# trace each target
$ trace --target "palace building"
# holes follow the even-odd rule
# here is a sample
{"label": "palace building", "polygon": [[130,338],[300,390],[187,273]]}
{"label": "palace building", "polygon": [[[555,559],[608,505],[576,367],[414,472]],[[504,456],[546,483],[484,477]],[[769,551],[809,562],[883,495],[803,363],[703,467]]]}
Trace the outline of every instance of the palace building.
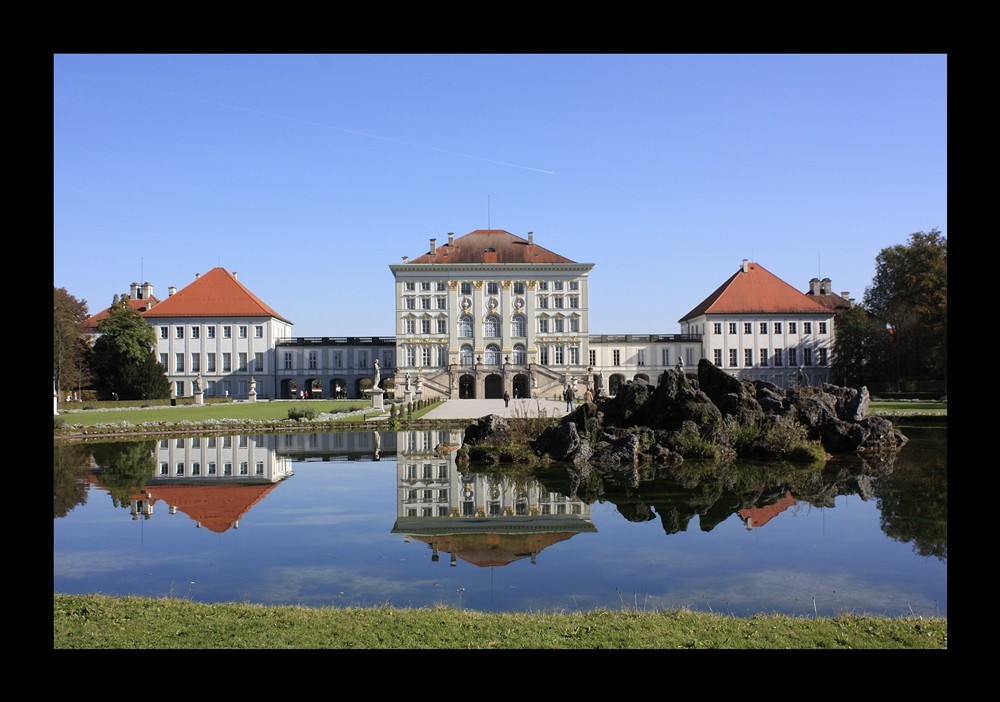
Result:
{"label": "palace building", "polygon": [[[829,279],[812,281],[804,294],[754,262],[744,260],[728,279],[680,320],[680,333],[600,334],[589,330],[589,278],[596,264],[573,261],[536,243],[532,231],[524,238],[503,230],[486,229],[456,237],[450,232],[445,243],[431,238],[426,252],[390,266],[395,292],[395,337],[293,337],[293,323],[260,300],[233,274],[220,267],[212,269],[179,291],[170,287],[167,299],[157,300],[149,283],[132,284],[129,302],[156,328],[158,358],[167,370],[175,397],[193,395],[196,378],[202,381],[205,395],[246,399],[252,386],[260,400],[300,397],[361,398],[371,388],[375,359],[380,363],[383,390],[391,397],[462,398],[537,397],[558,398],[567,385],[581,396],[586,388],[612,396],[623,383],[639,379],[654,385],[665,370],[678,367],[692,374],[703,357],[737,378],[765,380],[786,388],[794,383],[820,384],[829,380],[836,312],[852,305],[847,293],[833,294]],[[86,320],[92,336],[106,309]]]}

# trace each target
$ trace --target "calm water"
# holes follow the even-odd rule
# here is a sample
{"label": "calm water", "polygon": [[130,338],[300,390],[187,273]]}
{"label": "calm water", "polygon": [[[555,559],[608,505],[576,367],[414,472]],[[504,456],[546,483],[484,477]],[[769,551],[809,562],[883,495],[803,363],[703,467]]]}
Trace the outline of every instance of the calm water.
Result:
{"label": "calm water", "polygon": [[741,463],[723,470],[693,464],[618,482],[593,476],[581,482],[562,469],[541,475],[461,471],[442,444],[459,445],[461,435],[446,431],[185,437],[135,442],[57,445],[55,450],[54,587],[55,592],[182,597],[204,602],[241,601],[264,604],[429,606],[440,604],[483,611],[579,611],[597,607],[650,609],[680,607],[745,616],[770,611],[798,615],[854,613],[947,615],[947,501],[946,428],[901,427],[911,442],[890,462],[873,462],[854,457],[832,460],[823,470]]}

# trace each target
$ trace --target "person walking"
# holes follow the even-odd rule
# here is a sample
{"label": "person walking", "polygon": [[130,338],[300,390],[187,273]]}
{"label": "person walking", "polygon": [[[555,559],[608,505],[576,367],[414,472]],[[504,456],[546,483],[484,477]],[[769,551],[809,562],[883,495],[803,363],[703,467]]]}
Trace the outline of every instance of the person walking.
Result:
{"label": "person walking", "polygon": [[568,384],[564,390],[564,398],[566,402],[566,412],[568,413],[573,411],[573,391]]}
{"label": "person walking", "polygon": [[585,402],[589,404],[594,402],[594,395],[591,389],[588,387],[586,391],[584,396]]}
{"label": "person walking", "polygon": [[503,395],[503,399],[505,406],[505,408],[509,406],[510,396],[509,394],[506,390]]}

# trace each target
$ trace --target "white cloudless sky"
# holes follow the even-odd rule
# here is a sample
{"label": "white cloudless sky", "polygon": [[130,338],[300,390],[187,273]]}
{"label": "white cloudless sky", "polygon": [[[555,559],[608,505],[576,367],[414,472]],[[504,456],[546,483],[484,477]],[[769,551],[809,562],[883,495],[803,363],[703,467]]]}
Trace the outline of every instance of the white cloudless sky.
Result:
{"label": "white cloudless sky", "polygon": [[834,289],[861,301],[882,249],[907,242],[911,233],[938,228],[947,237],[947,56],[943,54],[390,54],[54,54],[53,59],[54,283],[99,312],[134,282],[150,282],[161,299],[217,265],[238,273],[241,282],[294,325],[294,336],[395,335],[392,265],[428,252],[430,240],[487,228],[506,230],[578,262],[590,263],[590,334],[679,333],[678,321],[750,258],[803,292],[813,277],[830,278]]}

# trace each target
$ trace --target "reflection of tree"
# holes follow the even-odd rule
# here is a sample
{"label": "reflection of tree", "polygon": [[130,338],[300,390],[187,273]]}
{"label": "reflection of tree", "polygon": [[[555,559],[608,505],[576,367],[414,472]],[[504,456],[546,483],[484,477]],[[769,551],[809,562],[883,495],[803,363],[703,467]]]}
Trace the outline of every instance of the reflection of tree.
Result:
{"label": "reflection of tree", "polygon": [[899,456],[894,471],[884,478],[875,481],[875,490],[880,506],[882,531],[889,537],[900,542],[913,542],[914,552],[922,556],[932,556],[942,560],[947,560],[947,498],[946,431],[907,427],[906,434],[911,439]]}
{"label": "reflection of tree", "polygon": [[54,471],[53,475],[54,501],[54,518],[65,517],[75,506],[86,504],[88,483],[86,475],[90,467],[91,447],[77,443],[55,442],[54,451]]}
{"label": "reflection of tree", "polygon": [[99,484],[109,492],[116,507],[129,508],[131,497],[142,489],[148,479],[153,476],[155,469],[155,441],[136,441],[134,442],[106,442],[92,445],[94,460],[99,468]]}

